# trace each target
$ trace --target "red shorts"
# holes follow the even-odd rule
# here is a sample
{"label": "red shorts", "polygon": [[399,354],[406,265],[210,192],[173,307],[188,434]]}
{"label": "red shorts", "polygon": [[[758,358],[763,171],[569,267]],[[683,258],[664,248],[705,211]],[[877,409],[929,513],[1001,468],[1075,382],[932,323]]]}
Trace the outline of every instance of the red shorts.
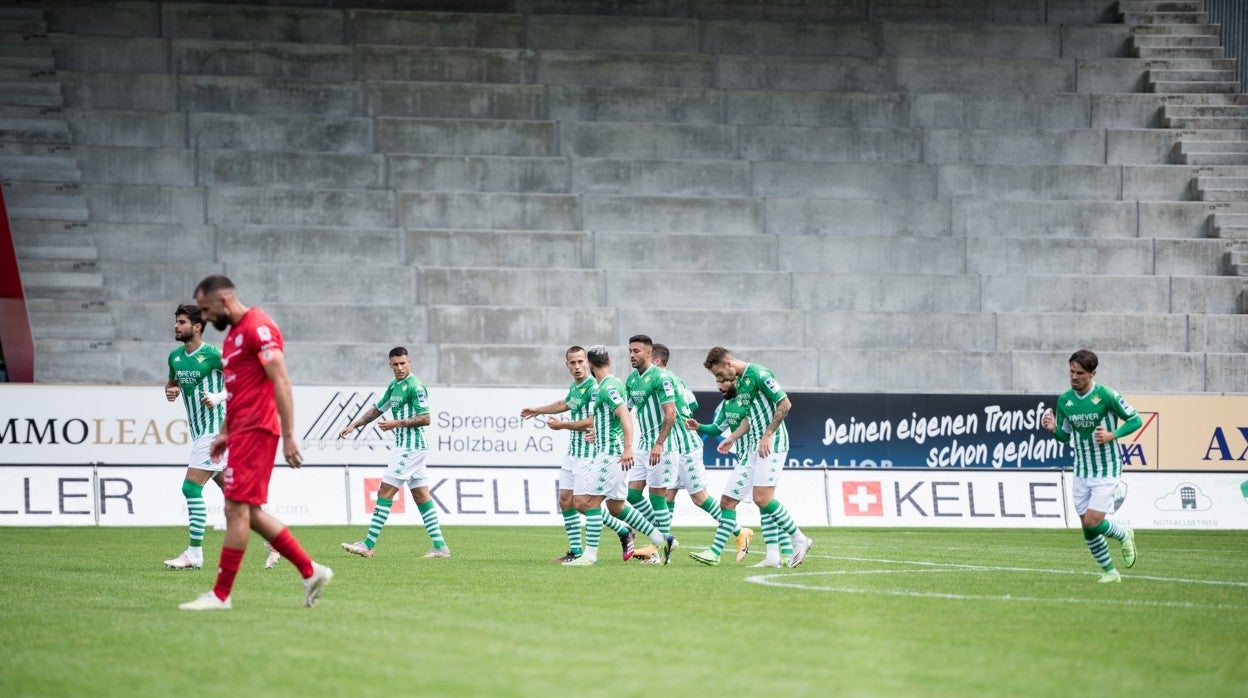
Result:
{"label": "red shorts", "polygon": [[254,429],[228,435],[229,462],[225,472],[224,495],[226,499],[259,506],[266,503],[269,483],[274,464],[279,436],[263,430]]}

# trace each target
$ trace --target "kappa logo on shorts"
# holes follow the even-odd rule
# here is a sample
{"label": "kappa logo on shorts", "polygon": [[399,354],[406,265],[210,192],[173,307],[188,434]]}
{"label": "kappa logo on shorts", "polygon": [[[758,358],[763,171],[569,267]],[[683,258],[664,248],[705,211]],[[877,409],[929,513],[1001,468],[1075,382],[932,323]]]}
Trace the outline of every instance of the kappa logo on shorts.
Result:
{"label": "kappa logo on shorts", "polygon": [[[365,514],[372,514],[376,506],[376,502],[378,497],[378,491],[382,483],[382,478],[364,478],[363,481],[365,504]],[[399,489],[392,501],[391,510],[391,514],[401,513],[405,513],[405,498],[402,489]]]}
{"label": "kappa logo on shorts", "polygon": [[877,481],[847,481],[842,483],[842,494],[844,511],[846,516],[883,516],[883,501],[881,484]]}

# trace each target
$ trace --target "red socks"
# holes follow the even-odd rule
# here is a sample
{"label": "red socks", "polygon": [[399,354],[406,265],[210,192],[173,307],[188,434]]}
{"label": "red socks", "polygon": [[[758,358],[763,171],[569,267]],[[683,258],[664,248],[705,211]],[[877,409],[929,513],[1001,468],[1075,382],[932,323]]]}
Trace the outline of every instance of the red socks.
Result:
{"label": "red socks", "polygon": [[306,579],[313,575],[312,561],[291,533],[288,528],[283,528],[281,532],[269,542],[272,547],[295,566],[303,578]]}
{"label": "red socks", "polygon": [[213,592],[222,602],[229,597],[236,576],[241,564],[245,550],[223,546],[221,553],[217,578]]}

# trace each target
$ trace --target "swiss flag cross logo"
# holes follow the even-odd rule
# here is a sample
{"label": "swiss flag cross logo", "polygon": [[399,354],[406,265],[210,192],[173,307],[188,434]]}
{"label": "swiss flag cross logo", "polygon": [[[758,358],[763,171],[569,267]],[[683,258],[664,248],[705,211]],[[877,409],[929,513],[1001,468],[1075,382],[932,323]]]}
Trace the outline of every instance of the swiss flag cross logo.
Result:
{"label": "swiss flag cross logo", "polygon": [[[365,513],[372,513],[375,508],[378,495],[378,490],[382,482],[382,478],[364,478]],[[405,509],[405,499],[401,488],[396,494],[393,500],[391,508],[391,513],[404,513]]]}
{"label": "swiss flag cross logo", "polygon": [[883,500],[880,482],[874,481],[848,481],[842,483],[844,512],[846,516],[883,516]]}

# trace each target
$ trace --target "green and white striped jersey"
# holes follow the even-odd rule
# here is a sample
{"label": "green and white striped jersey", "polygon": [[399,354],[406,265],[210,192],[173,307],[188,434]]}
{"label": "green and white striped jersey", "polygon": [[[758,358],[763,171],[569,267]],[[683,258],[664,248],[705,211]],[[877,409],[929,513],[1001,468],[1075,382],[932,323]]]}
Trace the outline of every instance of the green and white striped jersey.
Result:
{"label": "green and white striped jersey", "polygon": [[1106,386],[1094,383],[1086,395],[1080,396],[1072,389],[1061,394],[1058,398],[1054,413],[1056,425],[1055,438],[1064,443],[1070,440],[1074,454],[1074,476],[1086,478],[1117,478],[1121,476],[1122,467],[1121,452],[1116,440],[1103,444],[1096,444],[1093,435],[1098,426],[1103,426],[1112,433],[1118,428],[1119,420],[1140,420],[1137,412],[1118,392]]}
{"label": "green and white striped jersey", "polygon": [[220,393],[225,391],[222,357],[219,349],[207,343],[203,343],[189,355],[183,347],[173,350],[168,356],[169,380],[178,382],[187,416],[188,429],[193,440],[203,436],[218,433],[225,417],[225,406],[224,401],[211,408],[201,404],[201,399],[207,392]]}
{"label": "green and white striped jersey", "polygon": [[623,431],[621,422],[615,411],[619,406],[628,404],[624,385],[615,375],[608,375],[599,382],[593,392],[592,403],[592,411],[594,416],[595,452],[598,455],[618,456],[623,454]]}
{"label": "green and white striped jersey", "polygon": [[[749,415],[749,408],[747,404],[741,401],[739,397],[735,397],[729,400],[723,400],[715,409],[711,425],[699,425],[699,433],[709,435],[722,434],[726,436],[734,432]],[[734,445],[735,453],[740,454],[746,454],[757,450],[757,442],[751,431],[747,430]]]}
{"label": "green and white striped jersey", "polygon": [[[380,400],[376,403],[375,408],[383,413],[387,410],[391,411],[393,420],[407,419],[429,413],[427,387],[410,373],[405,379],[391,382]],[[428,448],[423,432],[424,427],[400,427],[393,430],[396,448],[402,450],[421,450]]]}
{"label": "green and white striped jersey", "polygon": [[685,425],[685,419],[693,416],[693,412],[697,409],[696,397],[681,378],[669,370],[667,374],[671,377],[675,390],[676,414],[677,418],[669,436],[668,442],[674,441],[674,447],[677,452],[684,454],[692,453],[701,447],[701,441],[696,432],[690,431]]}
{"label": "green and white striped jersey", "polygon": [[[635,368],[625,383],[630,406],[635,410],[639,434],[639,448],[646,451],[652,449],[658,437],[663,419],[663,404],[675,404],[676,398],[675,386],[669,372],[652,363],[642,375]],[[664,452],[675,450],[674,440],[669,433],[669,437],[664,444]],[[673,425],[672,434],[677,429]]]}
{"label": "green and white striped jersey", "polygon": [[[766,428],[770,423],[777,405],[785,398],[786,394],[770,370],[760,365],[750,363],[736,382],[738,399],[748,406],[750,423],[748,435],[756,449]],[[782,421],[774,434],[771,450],[776,453],[787,452],[789,448],[789,437],[786,425]]]}
{"label": "green and white striped jersey", "polygon": [[[591,374],[582,383],[572,383],[564,400],[569,409],[569,420],[574,422],[590,417],[593,413],[593,394],[598,384]],[[567,453],[568,457],[589,458],[594,454],[593,445],[585,440],[587,432],[569,430],[570,435]]]}

